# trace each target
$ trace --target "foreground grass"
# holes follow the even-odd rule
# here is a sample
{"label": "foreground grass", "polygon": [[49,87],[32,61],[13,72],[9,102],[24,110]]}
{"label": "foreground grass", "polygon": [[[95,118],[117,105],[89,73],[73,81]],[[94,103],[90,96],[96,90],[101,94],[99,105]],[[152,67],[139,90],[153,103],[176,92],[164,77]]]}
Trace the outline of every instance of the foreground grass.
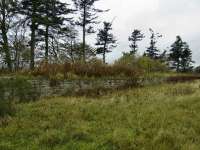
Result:
{"label": "foreground grass", "polygon": [[0,150],[180,150],[200,150],[200,91],[199,87],[200,83],[198,83],[170,85],[154,86],[123,91],[99,98],[86,98],[82,97],[78,98],[56,98],[25,104],[18,104],[17,111],[16,115],[3,122],[0,127]]}

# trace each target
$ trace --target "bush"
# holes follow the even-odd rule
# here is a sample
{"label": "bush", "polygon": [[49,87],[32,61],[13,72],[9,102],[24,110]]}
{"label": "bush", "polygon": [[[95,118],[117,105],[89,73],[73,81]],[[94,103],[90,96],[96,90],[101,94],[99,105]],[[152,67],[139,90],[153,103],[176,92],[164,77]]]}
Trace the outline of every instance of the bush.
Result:
{"label": "bush", "polygon": [[159,60],[154,60],[148,57],[143,57],[145,56],[140,57],[134,56],[136,55],[127,54],[125,53],[122,57],[115,62],[115,65],[121,65],[125,66],[129,68],[134,68],[136,70],[141,70],[148,73],[155,72],[164,72],[168,71],[168,69],[165,63],[163,63]]}
{"label": "bush", "polygon": [[5,85],[0,79],[0,100],[4,100],[5,98]]}
{"label": "bush", "polygon": [[72,71],[75,75],[83,77],[83,76],[90,77],[101,77],[110,76],[108,71],[107,71],[109,66],[102,63],[101,61],[94,60],[86,64],[82,63],[80,63],[72,64],[72,68],[71,66]]}
{"label": "bush", "polygon": [[115,60],[115,65],[125,65],[131,67],[137,67],[137,62],[138,58],[134,55],[127,53],[129,54],[125,53],[124,52],[123,56],[116,61]]}
{"label": "bush", "polygon": [[15,88],[14,95],[16,98],[17,96],[19,100],[22,101],[28,101],[37,100],[39,98],[40,94],[36,87],[33,87],[33,86],[27,79],[23,78],[16,78],[14,81],[12,86],[16,87]]}
{"label": "bush", "polygon": [[13,101],[5,100],[0,99],[0,118],[3,117],[5,117],[9,115],[13,115],[15,111],[15,108],[13,103],[11,102]]}
{"label": "bush", "polygon": [[68,63],[62,64],[51,64],[43,63],[33,72],[31,73],[35,76],[42,76],[47,77],[53,81],[57,80],[57,77],[62,77],[62,79],[74,78],[83,77],[126,77],[135,78],[139,74],[143,73],[139,69],[126,65],[118,63],[120,64],[116,64],[112,65],[103,64],[102,61],[93,59],[88,63],[83,63],[79,62],[72,64]]}
{"label": "bush", "polygon": [[138,67],[144,70],[146,70],[144,71],[148,73],[153,72],[164,72],[168,71],[168,69],[166,65],[166,64],[163,63],[159,60],[152,60],[151,58],[147,57],[141,57],[139,58],[137,64],[138,62]]}
{"label": "bush", "polygon": [[19,77],[11,78],[2,78],[0,81],[0,117],[5,117],[5,116],[14,114],[15,110],[15,102],[26,102],[36,100],[40,97],[40,93],[37,89],[36,87],[35,87],[29,82],[27,78],[21,77],[17,76]]}
{"label": "bush", "polygon": [[8,115],[12,115],[13,114],[15,109],[14,110],[14,106],[10,100],[9,102],[8,98],[6,101],[5,90],[6,92],[5,87],[6,84],[1,81],[0,82],[0,118],[4,117]]}
{"label": "bush", "polygon": [[51,88],[52,87],[56,86],[60,84],[60,81],[64,80],[64,75],[60,73],[57,73],[57,74],[53,76],[52,75],[49,77],[50,83]]}
{"label": "bush", "polygon": [[35,70],[31,72],[32,75],[37,76],[42,76],[47,77],[54,76],[58,73],[60,72],[64,72],[63,69],[64,71],[64,67],[66,67],[66,64],[62,65],[64,64],[55,64],[57,63],[50,64],[46,62],[41,62],[41,63],[38,68],[35,68]]}
{"label": "bush", "polygon": [[35,86],[34,88],[33,85],[29,82],[27,78],[21,77],[16,77],[14,78],[9,78],[1,79],[0,82],[0,90],[1,88],[0,95],[2,100],[17,100],[21,102],[24,101],[29,101],[38,99],[40,95],[40,93]]}

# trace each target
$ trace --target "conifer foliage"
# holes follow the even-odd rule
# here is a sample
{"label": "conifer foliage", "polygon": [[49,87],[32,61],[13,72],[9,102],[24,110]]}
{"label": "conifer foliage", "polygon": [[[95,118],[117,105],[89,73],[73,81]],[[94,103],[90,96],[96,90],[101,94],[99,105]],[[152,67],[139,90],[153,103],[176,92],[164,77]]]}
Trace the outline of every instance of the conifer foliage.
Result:
{"label": "conifer foliage", "polygon": [[146,55],[152,59],[157,59],[159,56],[159,51],[157,47],[156,46],[157,40],[162,37],[162,35],[158,33],[155,33],[153,29],[152,31],[151,27],[149,30],[151,34],[150,39],[150,46],[147,48]]}
{"label": "conifer foliage", "polygon": [[99,29],[99,31],[97,35],[97,41],[96,45],[98,46],[97,51],[98,54],[102,54],[103,56],[103,62],[106,63],[106,53],[107,53],[111,52],[112,48],[115,48],[117,46],[116,43],[117,42],[113,34],[109,32],[112,31],[112,23],[108,22],[104,22],[104,26],[103,29]]}
{"label": "conifer foliage", "polygon": [[35,66],[35,56],[36,40],[36,33],[38,29],[39,23],[41,21],[42,17],[41,8],[42,10],[42,1],[40,0],[22,0],[19,5],[18,10],[19,8],[19,14],[23,15],[24,16],[23,20],[20,21],[24,24],[26,23],[30,28],[31,32],[31,39],[29,45],[30,43],[30,69],[33,70]]}
{"label": "conifer foliage", "polygon": [[57,31],[59,33],[64,32],[64,31],[66,27],[65,23],[67,22],[71,23],[73,19],[67,16],[71,14],[75,11],[69,8],[67,3],[64,3],[59,0],[43,0],[42,6],[40,12],[41,10],[42,16],[42,20],[41,18],[40,23],[42,26],[39,31],[39,35],[41,35],[44,37],[45,45],[45,60],[48,61],[49,49],[49,37],[54,37],[54,33]]}
{"label": "conifer foliage", "polygon": [[130,40],[128,41],[132,43],[129,45],[132,50],[131,49],[131,54],[136,54],[138,50],[138,46],[137,42],[142,41],[143,38],[145,38],[144,34],[142,34],[140,30],[136,29],[132,32],[132,33],[128,40]]}
{"label": "conifer foliage", "polygon": [[83,46],[82,51],[82,61],[86,62],[86,53],[85,55],[86,47],[86,34],[90,34],[95,33],[94,26],[92,25],[100,23],[96,20],[98,19],[98,15],[96,14],[101,13],[105,11],[100,9],[95,8],[95,3],[100,0],[73,0],[77,10],[79,13],[80,14],[79,17],[78,21],[75,23],[82,28],[82,37],[83,35],[82,42]]}
{"label": "conifer foliage", "polygon": [[[98,28],[102,19],[99,19],[100,14],[110,10],[101,10],[98,4],[102,0],[0,0],[0,70],[11,71],[27,70],[28,69],[33,72],[44,62],[48,64],[57,63],[63,64],[66,63],[74,64],[79,63],[90,63],[97,58],[97,54],[102,55],[102,62],[106,63],[106,54],[112,52],[115,47],[117,47],[117,41],[113,33],[112,28],[113,22],[103,22],[103,27]],[[188,44],[182,40],[180,36],[177,36],[176,41],[171,46],[170,51],[159,50],[157,44],[162,35],[150,28],[150,43],[144,53],[145,58],[149,59],[153,62],[161,62],[164,64],[169,64],[169,68],[175,69],[179,72],[183,72],[192,71],[192,52]],[[142,30],[134,29],[128,38],[127,44],[131,49],[130,53],[128,53],[132,59],[131,61],[143,56],[136,55],[139,50],[139,46],[138,43],[142,41],[145,37]],[[90,41],[86,36],[96,33],[97,31],[96,40],[93,37]],[[123,49],[117,49],[122,52]]]}
{"label": "conifer foliage", "polygon": [[17,2],[15,1],[17,0],[1,0],[0,3],[0,51],[2,51],[5,56],[4,55],[4,59],[8,69],[11,71],[12,69],[11,52],[11,50],[9,46],[8,35],[8,33],[10,29],[11,24],[11,20],[12,20],[15,14],[16,10],[15,10]]}
{"label": "conifer foliage", "polygon": [[192,57],[192,53],[190,49],[188,44],[185,41],[184,43],[182,39],[179,35],[178,37],[177,35],[176,40],[171,46],[169,57],[169,59],[172,63],[172,68],[175,68],[177,72],[181,72],[180,71],[184,72],[191,71],[192,67],[192,62],[193,64]]}

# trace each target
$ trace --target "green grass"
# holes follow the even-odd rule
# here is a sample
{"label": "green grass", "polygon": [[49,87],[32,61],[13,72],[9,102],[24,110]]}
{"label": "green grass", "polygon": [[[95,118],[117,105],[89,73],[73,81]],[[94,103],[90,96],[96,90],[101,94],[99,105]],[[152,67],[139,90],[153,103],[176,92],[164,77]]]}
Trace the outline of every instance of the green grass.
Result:
{"label": "green grass", "polygon": [[88,98],[82,97],[76,98],[72,97],[64,98],[53,98],[25,104],[18,104],[16,110],[16,115],[1,121],[0,132],[0,150],[200,150],[200,87],[200,82],[196,83],[188,83],[173,85],[159,85],[122,91],[99,98]]}

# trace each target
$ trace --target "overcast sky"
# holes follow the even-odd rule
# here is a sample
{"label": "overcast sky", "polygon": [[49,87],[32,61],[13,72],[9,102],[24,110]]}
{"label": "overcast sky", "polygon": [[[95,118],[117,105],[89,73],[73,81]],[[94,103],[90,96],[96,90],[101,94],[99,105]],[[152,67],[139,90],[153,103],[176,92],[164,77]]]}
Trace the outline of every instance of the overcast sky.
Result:
{"label": "overcast sky", "polygon": [[[140,49],[139,53],[143,53],[146,49],[149,44],[149,28],[152,28],[156,32],[163,34],[163,38],[158,41],[158,48],[162,51],[171,45],[175,41],[176,35],[180,35],[184,41],[188,42],[193,52],[193,58],[197,64],[200,64],[200,0],[101,0],[97,3],[97,7],[105,9],[110,9],[110,11],[100,16],[100,20],[111,21],[115,16],[116,18],[113,25],[114,33],[117,38],[118,42],[118,47],[111,53],[107,56],[107,61],[111,62],[121,56],[122,52],[130,50],[128,41],[128,37],[134,29],[140,29],[144,33],[146,37],[144,41],[139,43]],[[94,39],[95,36],[88,36],[89,40]]]}

